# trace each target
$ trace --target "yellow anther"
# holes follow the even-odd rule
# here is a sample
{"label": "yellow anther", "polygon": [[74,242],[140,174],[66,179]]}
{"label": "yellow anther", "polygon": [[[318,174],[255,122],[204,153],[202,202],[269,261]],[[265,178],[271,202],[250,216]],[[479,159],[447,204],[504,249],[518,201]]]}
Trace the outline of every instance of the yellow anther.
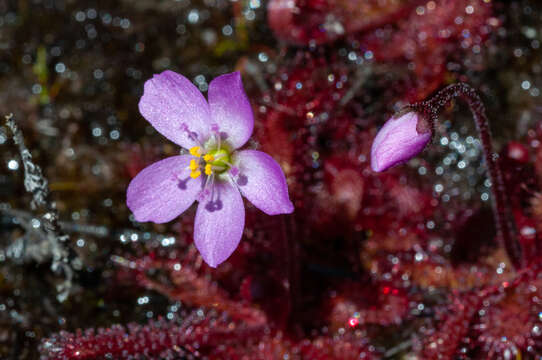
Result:
{"label": "yellow anther", "polygon": [[212,165],[210,164],[206,164],[205,169],[205,174],[209,176],[210,175],[212,174]]}
{"label": "yellow anther", "polygon": [[207,155],[203,155],[205,156],[203,157],[206,162],[210,162],[214,161],[214,156],[210,154],[205,154]]}
{"label": "yellow anther", "polygon": [[195,161],[197,160],[192,159],[190,162],[189,168],[193,171],[199,168],[199,166],[197,162]]}
{"label": "yellow anther", "polygon": [[194,146],[189,149],[189,151],[191,155],[199,158],[200,156],[201,158],[201,151],[199,146]]}
{"label": "yellow anther", "polygon": [[199,177],[201,175],[201,171],[199,170],[195,171],[192,171],[190,175],[193,179],[195,179]]}

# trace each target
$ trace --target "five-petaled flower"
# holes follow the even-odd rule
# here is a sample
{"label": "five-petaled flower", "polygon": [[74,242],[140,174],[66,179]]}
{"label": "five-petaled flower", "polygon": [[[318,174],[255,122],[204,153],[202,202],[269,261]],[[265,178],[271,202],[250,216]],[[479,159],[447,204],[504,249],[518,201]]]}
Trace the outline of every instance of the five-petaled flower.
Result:
{"label": "five-petaled flower", "polygon": [[127,204],[138,222],[148,221],[162,223],[170,221],[189,208],[195,200],[199,201],[194,224],[194,241],[203,258],[210,266],[215,267],[227,259],[234,251],[242,236],[245,219],[245,211],[241,194],[245,196],[252,204],[268,215],[291,213],[295,209],[289,198],[286,180],[281,168],[268,154],[253,150],[235,151],[246,143],[252,134],[254,123],[252,109],[243,88],[240,74],[237,72],[220,76],[211,81],[208,92],[208,101],[188,79],[172,71],[165,71],[145,82],[144,93],[139,103],[139,111],[151,125],[165,137],[182,147],[189,150],[189,154],[174,156],[159,161],[143,169],[131,182],[127,190]]}

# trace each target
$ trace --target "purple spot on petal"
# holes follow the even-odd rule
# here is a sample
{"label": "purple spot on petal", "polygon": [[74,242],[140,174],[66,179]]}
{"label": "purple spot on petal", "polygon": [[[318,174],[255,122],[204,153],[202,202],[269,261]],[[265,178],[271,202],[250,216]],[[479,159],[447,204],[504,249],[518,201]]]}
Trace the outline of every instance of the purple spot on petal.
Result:
{"label": "purple spot on petal", "polygon": [[213,212],[221,210],[223,208],[223,204],[221,200],[219,199],[215,200],[212,200],[205,204],[205,209],[210,212]]}
{"label": "purple spot on petal", "polygon": [[246,175],[242,174],[240,174],[237,180],[237,185],[242,186],[244,186],[248,184],[248,177]]}
{"label": "purple spot on petal", "polygon": [[198,134],[195,132],[190,130],[188,126],[184,123],[181,123],[180,128],[181,131],[185,133],[188,138],[193,141],[197,141],[198,139]]}
{"label": "purple spot on petal", "polygon": [[178,183],[178,188],[182,190],[186,190],[187,188],[187,184],[190,178],[185,178],[187,179],[177,179]]}

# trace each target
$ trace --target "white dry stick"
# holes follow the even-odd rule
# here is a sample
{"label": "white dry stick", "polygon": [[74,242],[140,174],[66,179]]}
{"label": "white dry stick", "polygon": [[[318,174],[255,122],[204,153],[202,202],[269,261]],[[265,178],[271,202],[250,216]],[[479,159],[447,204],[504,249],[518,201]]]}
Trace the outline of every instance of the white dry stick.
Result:
{"label": "white dry stick", "polygon": [[[24,227],[27,231],[23,240],[23,245],[19,256],[33,258],[39,261],[50,258],[52,262],[50,267],[55,273],[62,274],[65,278],[63,282],[57,285],[57,299],[62,302],[68,297],[71,287],[74,273],[73,269],[81,268],[82,263],[68,244],[69,236],[62,232],[58,222],[58,212],[54,203],[50,200],[48,182],[43,175],[40,167],[33,162],[31,153],[24,144],[23,134],[10,114],[5,117],[6,124],[13,134],[13,139],[18,148],[24,168],[24,183],[26,191],[32,194],[31,209],[36,210],[42,208],[46,211],[41,217],[39,223],[30,227]],[[37,240],[40,244],[30,244],[33,246],[27,246],[28,239]],[[25,254],[32,248],[35,254]]]}

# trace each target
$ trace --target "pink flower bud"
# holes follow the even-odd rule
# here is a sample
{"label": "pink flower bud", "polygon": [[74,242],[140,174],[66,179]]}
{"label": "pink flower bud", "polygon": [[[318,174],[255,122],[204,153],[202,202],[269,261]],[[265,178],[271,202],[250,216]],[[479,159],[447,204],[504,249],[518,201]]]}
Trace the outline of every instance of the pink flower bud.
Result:
{"label": "pink flower bud", "polygon": [[416,112],[412,111],[397,117],[393,117],[388,120],[380,130],[374,139],[371,150],[371,166],[374,172],[380,172],[398,164],[404,163],[422,151],[429,142],[431,138],[431,130],[422,116]]}

